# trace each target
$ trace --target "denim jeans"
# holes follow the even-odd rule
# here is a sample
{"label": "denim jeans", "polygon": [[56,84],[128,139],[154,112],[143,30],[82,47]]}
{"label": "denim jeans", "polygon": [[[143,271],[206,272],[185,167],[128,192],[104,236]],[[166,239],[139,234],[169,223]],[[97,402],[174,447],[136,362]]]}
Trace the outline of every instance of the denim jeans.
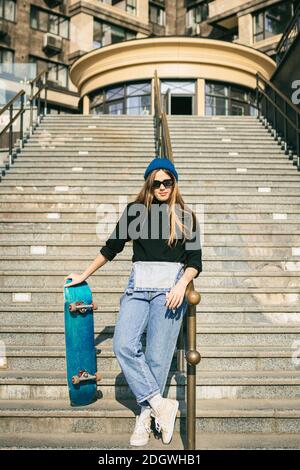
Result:
{"label": "denim jeans", "polygon": [[[184,315],[186,314],[188,304],[185,296],[181,305],[173,310],[166,306],[166,294],[170,289],[134,290],[134,269],[132,268],[126,288],[120,299],[120,308],[113,339],[113,349],[123,373],[139,405],[149,407],[149,399],[158,393],[163,394]],[[142,350],[141,337],[146,328],[146,347],[145,354]],[[179,269],[175,284],[184,273],[184,266]]]}

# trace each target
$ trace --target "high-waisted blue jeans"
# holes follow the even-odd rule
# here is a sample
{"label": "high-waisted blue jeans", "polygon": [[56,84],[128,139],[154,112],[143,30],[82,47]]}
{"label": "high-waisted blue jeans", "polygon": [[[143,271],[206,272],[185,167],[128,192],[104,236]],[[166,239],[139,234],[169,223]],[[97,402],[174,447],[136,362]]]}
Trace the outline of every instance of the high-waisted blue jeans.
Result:
{"label": "high-waisted blue jeans", "polygon": [[[113,349],[123,373],[139,405],[149,407],[149,399],[158,393],[163,394],[170,368],[182,322],[187,310],[188,303],[185,296],[181,305],[173,310],[166,306],[166,293],[172,289],[134,290],[134,270],[132,269],[129,278],[127,287],[120,299],[120,308],[113,339]],[[141,336],[146,328],[146,346],[145,355],[142,349]],[[179,280],[184,273],[183,266],[178,272],[175,283]]]}

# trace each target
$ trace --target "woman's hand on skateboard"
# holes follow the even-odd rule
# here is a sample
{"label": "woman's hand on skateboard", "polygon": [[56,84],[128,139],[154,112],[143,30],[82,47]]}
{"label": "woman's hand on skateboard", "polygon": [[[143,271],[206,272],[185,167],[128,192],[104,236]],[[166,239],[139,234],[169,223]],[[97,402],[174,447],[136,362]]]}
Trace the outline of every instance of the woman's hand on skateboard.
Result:
{"label": "woman's hand on skateboard", "polygon": [[81,275],[83,274],[74,273],[70,273],[69,275],[64,278],[64,282],[65,281],[70,278],[73,280],[70,283],[64,284],[64,287],[69,287],[80,283],[84,281],[86,279]]}

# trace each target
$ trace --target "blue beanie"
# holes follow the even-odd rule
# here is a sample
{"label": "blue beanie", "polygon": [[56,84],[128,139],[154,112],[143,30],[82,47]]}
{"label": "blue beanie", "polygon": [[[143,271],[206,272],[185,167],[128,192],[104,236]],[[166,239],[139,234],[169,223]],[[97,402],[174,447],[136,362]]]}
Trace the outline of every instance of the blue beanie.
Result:
{"label": "blue beanie", "polygon": [[155,157],[150,163],[147,167],[144,174],[144,179],[146,179],[149,173],[156,169],[166,169],[170,171],[175,177],[178,182],[178,174],[173,164],[170,159],[159,157]]}

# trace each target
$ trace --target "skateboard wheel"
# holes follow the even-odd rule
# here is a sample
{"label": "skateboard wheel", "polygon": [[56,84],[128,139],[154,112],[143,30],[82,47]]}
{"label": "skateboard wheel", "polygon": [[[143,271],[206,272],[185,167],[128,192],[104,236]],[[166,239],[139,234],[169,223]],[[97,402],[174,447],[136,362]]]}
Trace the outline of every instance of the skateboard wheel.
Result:
{"label": "skateboard wheel", "polygon": [[97,310],[98,308],[97,304],[95,303],[97,302],[92,301],[92,306],[93,310]]}
{"label": "skateboard wheel", "polygon": [[95,373],[95,378],[96,382],[100,381],[101,379],[102,378],[100,373],[98,372]]}
{"label": "skateboard wheel", "polygon": [[69,305],[69,311],[72,312],[76,311],[76,304],[73,303]]}
{"label": "skateboard wheel", "polygon": [[77,376],[73,376],[72,379],[72,383],[75,385],[79,383],[80,381],[79,377]]}

